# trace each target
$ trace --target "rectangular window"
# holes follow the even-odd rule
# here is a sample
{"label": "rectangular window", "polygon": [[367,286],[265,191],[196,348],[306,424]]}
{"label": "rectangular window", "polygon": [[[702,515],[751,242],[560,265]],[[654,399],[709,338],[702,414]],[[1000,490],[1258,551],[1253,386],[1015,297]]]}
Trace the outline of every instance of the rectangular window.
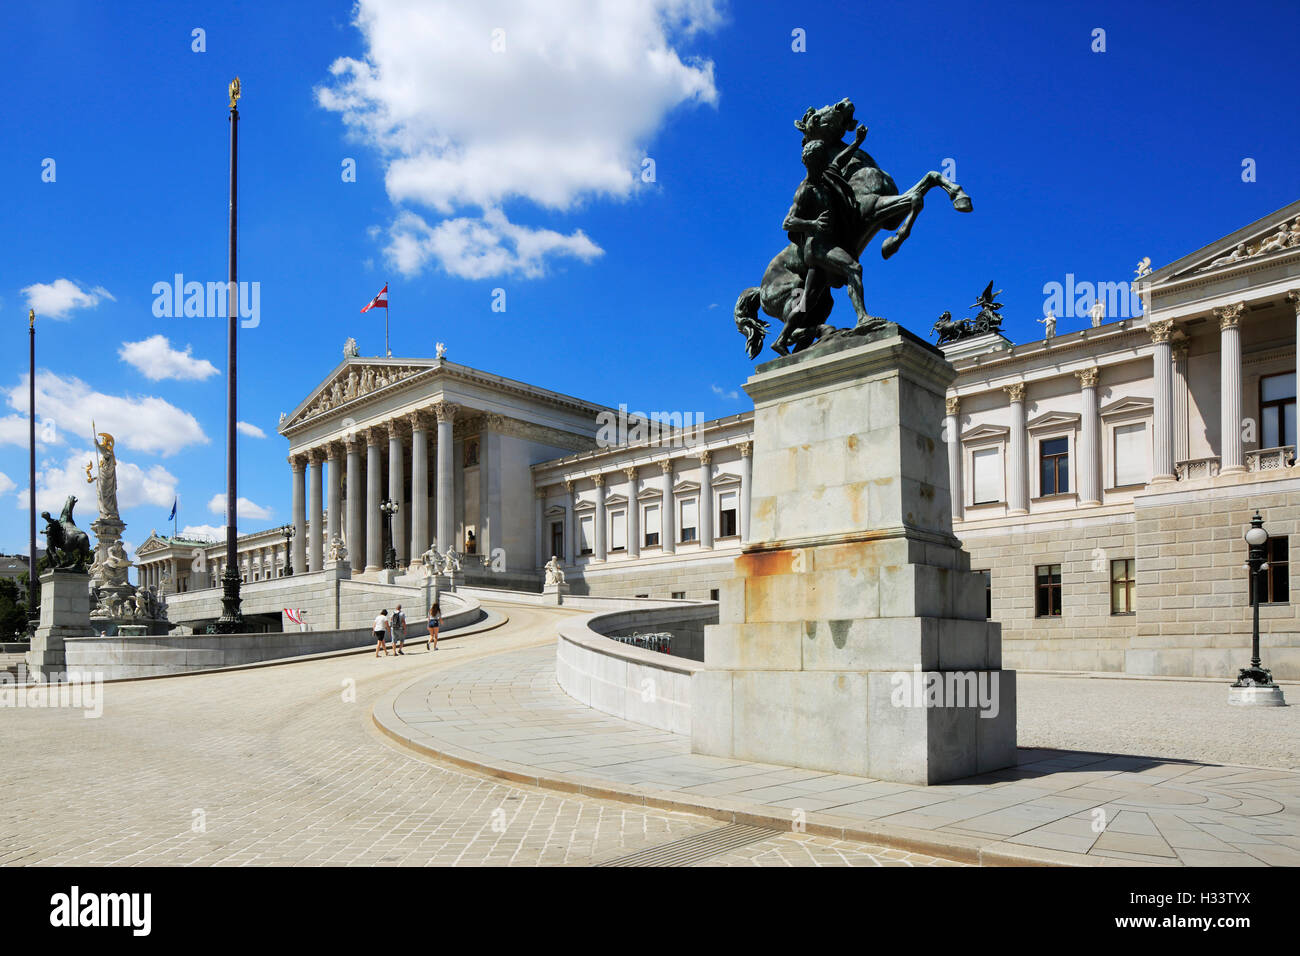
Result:
{"label": "rectangular window", "polygon": [[976,573],[982,576],[985,584],[986,598],[986,620],[991,620],[992,616],[991,612],[992,608],[991,595],[991,570],[977,570]]}
{"label": "rectangular window", "polygon": [[1135,613],[1135,559],[1119,559],[1111,561],[1111,615],[1125,615]]}
{"label": "rectangular window", "polygon": [[594,515],[585,515],[580,518],[579,529],[580,555],[588,555],[593,553],[594,543]]}
{"label": "rectangular window", "polygon": [[977,504],[997,502],[1003,500],[1002,490],[1003,478],[1000,451],[997,447],[973,451],[972,456],[973,490],[973,503]]}
{"label": "rectangular window", "polygon": [[681,534],[680,541],[685,542],[692,542],[697,540],[697,503],[695,498],[681,502]]}
{"label": "rectangular window", "polygon": [[562,521],[554,521],[551,523],[550,534],[551,547],[550,554],[561,558],[565,555],[564,544],[564,526]]}
{"label": "rectangular window", "polygon": [[724,492],[719,497],[719,537],[725,537],[738,536],[738,492]]}
{"label": "rectangular window", "polygon": [[1056,564],[1035,567],[1036,617],[1053,617],[1061,615],[1061,565]]}
{"label": "rectangular window", "polygon": [[710,601],[719,601],[720,597],[720,589],[710,589]]}
{"label": "rectangular window", "polygon": [[1296,444],[1296,377],[1294,372],[1260,378],[1260,435],[1259,448],[1271,448]]}
{"label": "rectangular window", "polygon": [[610,551],[618,552],[626,550],[626,511],[619,510],[611,513],[610,518]]}
{"label": "rectangular window", "polygon": [[660,542],[661,523],[660,518],[660,505],[646,505],[643,512],[644,546],[658,546]]}
{"label": "rectangular window", "polygon": [[1114,427],[1114,474],[1116,487],[1145,484],[1150,480],[1150,466],[1151,446],[1145,422],[1125,424]]}
{"label": "rectangular window", "polygon": [[671,593],[671,599],[685,599],[685,591],[675,591]]}
{"label": "rectangular window", "polygon": [[1045,496],[1069,493],[1068,466],[1068,438],[1060,437],[1040,441],[1040,495]]}
{"label": "rectangular window", "polygon": [[1257,597],[1260,604],[1282,604],[1289,603],[1289,538],[1284,536],[1270,538],[1265,545],[1265,557],[1269,568],[1260,572],[1256,579]]}

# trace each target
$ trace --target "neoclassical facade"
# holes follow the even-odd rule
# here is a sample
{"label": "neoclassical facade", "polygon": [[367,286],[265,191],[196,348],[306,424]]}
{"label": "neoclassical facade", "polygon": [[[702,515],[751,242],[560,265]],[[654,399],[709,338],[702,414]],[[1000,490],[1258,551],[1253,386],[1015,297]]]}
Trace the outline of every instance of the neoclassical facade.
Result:
{"label": "neoclassical facade", "polygon": [[[1289,545],[1300,533],[1300,471],[1296,470],[1297,343],[1300,339],[1300,206],[1299,201],[1141,278],[1144,314],[1019,345],[995,334],[944,347],[958,374],[948,394],[945,427],[954,530],[987,578],[989,615],[1002,623],[1007,667],[1227,677],[1248,661],[1250,611],[1241,534],[1257,507],[1271,532],[1270,569],[1260,585],[1266,662],[1279,677],[1300,678],[1300,619],[1290,598]],[[414,566],[429,546],[474,556],[465,566],[482,584],[540,590],[542,566],[555,554],[575,592],[710,599],[730,574],[748,532],[752,412],[691,425],[680,417],[646,435],[619,410],[436,359],[364,358],[349,347],[342,362],[279,426],[288,441],[294,535],[289,546],[276,528],[240,537],[241,574],[250,582],[321,566],[335,537],[346,545],[355,575],[378,580],[389,541],[381,503],[396,503],[391,542],[401,568]],[[167,566],[174,588],[209,586],[220,579],[224,546],[152,536],[138,552],[144,579],[156,581]]]}

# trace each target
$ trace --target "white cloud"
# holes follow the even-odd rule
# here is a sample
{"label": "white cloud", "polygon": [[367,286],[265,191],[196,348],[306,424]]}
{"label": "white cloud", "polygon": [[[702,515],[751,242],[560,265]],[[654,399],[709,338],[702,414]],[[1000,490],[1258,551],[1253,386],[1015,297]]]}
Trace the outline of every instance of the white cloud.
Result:
{"label": "white cloud", "polygon": [[49,284],[36,283],[21,290],[27,299],[28,306],[36,311],[38,318],[61,319],[66,318],[69,312],[76,309],[96,307],[104,298],[115,302],[114,298],[103,286],[97,286],[87,291],[83,289],[76,283],[66,278],[60,278]]}
{"label": "white cloud", "polygon": [[[92,517],[98,514],[96,488],[86,480],[86,465],[94,459],[95,453],[89,446],[82,450],[70,452],[62,461],[41,461],[37,471],[37,511],[47,510],[54,514],[61,510],[67,497],[74,494],[79,500],[74,513],[79,527],[86,528]],[[119,459],[117,466],[117,501],[120,512],[144,505],[170,508],[177,489],[177,478],[159,464],[143,468],[136,464]],[[27,508],[29,489],[24,488],[15,494],[19,508]]]}
{"label": "white cloud", "polygon": [[197,359],[192,356],[192,346],[186,345],[184,352],[173,348],[165,336],[157,334],[138,342],[124,342],[119,350],[118,356],[153,381],[168,379],[201,381],[218,374],[219,370],[207,359]]}
{"label": "white cloud", "polygon": [[239,420],[236,424],[236,428],[239,433],[256,438],[267,438],[266,433],[259,427],[253,424]]}
{"label": "white cloud", "polygon": [[16,483],[5,474],[0,472],[0,495],[7,494],[13,491],[16,487]]}
{"label": "white cloud", "polygon": [[197,525],[187,525],[181,528],[180,536],[189,538],[206,539],[217,541],[224,541],[226,536],[226,528],[224,524],[220,526],[201,524]]}
{"label": "white cloud", "polygon": [[[333,78],[315,90],[319,105],[340,115],[352,138],[375,147],[385,164],[385,186],[393,203],[422,205],[449,220],[431,227],[408,209],[398,209],[386,250],[391,264],[409,276],[432,259],[455,275],[541,274],[550,256],[567,255],[589,261],[600,247],[579,230],[569,234],[510,223],[501,209],[506,202],[521,199],[548,210],[570,210],[591,198],[625,199],[644,186],[640,174],[648,145],[670,112],[684,104],[717,103],[712,61],[683,57],[676,47],[700,31],[713,29],[722,21],[716,0],[549,0],[546,4],[517,0],[475,5],[445,0],[359,0],[354,21],[365,43],[365,59],[339,58],[329,67]],[[478,217],[452,219],[458,209],[478,209]]]}
{"label": "white cloud", "polygon": [[500,210],[489,209],[479,218],[466,217],[444,220],[432,227],[420,216],[408,211],[401,212],[389,229],[389,243],[385,250],[392,265],[406,277],[419,273],[431,258],[450,274],[470,279],[478,279],[501,275],[540,276],[544,274],[547,257],[564,255],[588,262],[604,253],[581,229],[568,236],[549,229],[530,229],[509,222]]}
{"label": "white cloud", "polygon": [[[52,423],[49,444],[66,444],[65,435],[77,436],[74,440],[84,440],[89,437],[92,419],[97,430],[113,434],[120,447],[169,456],[193,444],[208,444],[209,440],[194,416],[157,396],[120,396],[97,392],[79,378],[62,376],[46,371],[37,371],[36,406],[40,420]],[[22,416],[9,416],[0,420],[0,443],[27,445],[26,427],[19,429],[14,421]],[[8,389],[8,404],[16,410],[25,414],[28,401],[28,377],[24,373],[19,384]],[[38,424],[38,437],[44,426]]]}
{"label": "white cloud", "polygon": [[739,393],[735,390],[727,390],[715,384],[711,384],[710,388],[717,396],[731,400],[735,400],[739,399]]}
{"label": "white cloud", "polygon": [[[237,501],[237,519],[267,520],[273,515],[272,509],[258,505],[247,498],[239,497]],[[208,510],[214,514],[225,515],[226,511],[226,494],[217,492],[208,503]]]}

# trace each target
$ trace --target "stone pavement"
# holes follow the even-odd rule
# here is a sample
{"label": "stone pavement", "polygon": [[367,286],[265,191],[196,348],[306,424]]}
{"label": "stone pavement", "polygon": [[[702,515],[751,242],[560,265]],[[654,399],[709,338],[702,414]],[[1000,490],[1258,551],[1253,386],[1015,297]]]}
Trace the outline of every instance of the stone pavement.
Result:
{"label": "stone pavement", "polygon": [[624,800],[640,806],[705,812],[721,820],[789,829],[801,823],[808,833],[876,843],[973,863],[1055,863],[1085,865],[1300,866],[1300,772],[1228,766],[1169,758],[1022,748],[1019,767],[950,784],[924,787],[691,754],[689,739],[611,717],[574,702],[555,684],[553,644],[481,658],[456,668],[438,671],[384,696],[375,706],[375,724],[408,747],[506,778],[568,792]]}
{"label": "stone pavement", "polygon": [[580,865],[615,862],[656,851],[696,865],[951,865],[950,861],[890,848],[782,830],[757,829],[723,840],[718,821],[699,814],[647,807],[520,785],[453,768],[399,748],[375,729],[370,714],[374,702],[417,679],[505,650],[553,643],[557,617],[567,611],[502,607],[510,622],[493,630],[460,639],[448,634],[435,654],[412,641],[407,656],[373,658],[367,652],[236,671],[107,684],[102,718],[86,719],[80,710],[0,709],[0,746],[5,756],[0,776],[0,863],[8,865]]}

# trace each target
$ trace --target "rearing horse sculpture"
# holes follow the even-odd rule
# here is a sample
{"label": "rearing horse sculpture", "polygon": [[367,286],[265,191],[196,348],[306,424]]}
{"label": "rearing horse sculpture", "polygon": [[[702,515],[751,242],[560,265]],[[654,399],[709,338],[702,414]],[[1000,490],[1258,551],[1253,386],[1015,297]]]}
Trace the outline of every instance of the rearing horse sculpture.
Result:
{"label": "rearing horse sculpture", "polygon": [[[961,187],[934,170],[927,173],[910,189],[900,195],[892,177],[877,165],[873,157],[856,145],[866,133],[863,126],[855,143],[844,143],[844,136],[856,128],[853,103],[847,99],[818,110],[810,108],[794,125],[802,134],[806,157],[809,145],[820,140],[835,157],[836,182],[841,178],[851,190],[851,204],[838,202],[839,217],[820,217],[806,226],[827,232],[823,239],[848,253],[856,261],[879,230],[895,230],[881,245],[882,258],[889,259],[907,238],[930,188],[943,188],[959,213],[973,210],[971,199]],[[808,302],[804,302],[809,266],[795,232],[790,233],[792,241],[771,260],[758,287],[747,288],[738,298],[733,315],[738,329],[746,338],[746,352],[751,359],[758,355],[770,324],[759,317],[759,309],[783,323],[783,329],[771,346],[779,354],[799,352],[835,330],[825,323],[833,305],[829,289],[844,286],[845,278],[833,274],[819,275]],[[858,327],[863,327],[863,315],[859,315]]]}
{"label": "rearing horse sculpture", "polygon": [[40,514],[48,523],[43,532],[47,539],[47,551],[51,568],[83,570],[90,555],[90,547],[87,533],[76,527],[73,517],[73,509],[78,499],[71,495],[67,498],[59,520],[53,519],[47,511]]}

